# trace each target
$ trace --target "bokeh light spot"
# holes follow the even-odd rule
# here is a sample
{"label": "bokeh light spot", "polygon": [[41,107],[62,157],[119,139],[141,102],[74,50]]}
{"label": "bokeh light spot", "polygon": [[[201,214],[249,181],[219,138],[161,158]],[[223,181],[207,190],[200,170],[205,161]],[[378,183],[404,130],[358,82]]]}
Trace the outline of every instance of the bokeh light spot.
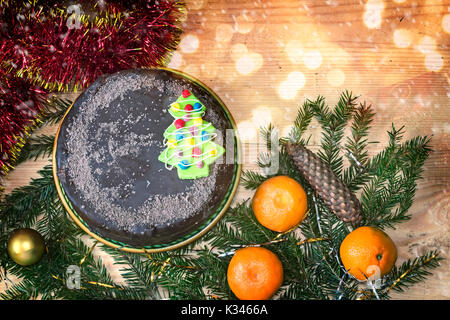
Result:
{"label": "bokeh light spot", "polygon": [[235,61],[237,60],[247,53],[248,53],[248,50],[245,44],[239,43],[232,45],[230,52],[231,56],[231,58]]}
{"label": "bokeh light spot", "polygon": [[436,48],[436,40],[433,38],[429,36],[425,36],[421,38],[417,46],[416,45],[416,49],[420,51],[421,53],[426,54],[434,52]]}
{"label": "bokeh light spot", "polygon": [[329,84],[333,87],[337,87],[342,86],[345,80],[345,73],[340,69],[333,69],[329,71],[327,75],[327,80]]}
{"label": "bokeh light spot", "polygon": [[188,74],[196,77],[200,77],[200,67],[198,65],[194,64],[191,64],[184,67],[183,71]]}
{"label": "bokeh light spot", "polygon": [[257,131],[255,127],[251,121],[246,120],[239,123],[238,122],[237,129],[237,133],[239,138],[242,142],[246,142],[250,141],[254,138],[255,138]]}
{"label": "bokeh light spot", "polygon": [[439,15],[442,11],[444,9],[444,5],[443,1],[445,0],[425,0],[423,4],[423,10],[425,14],[434,15]]}
{"label": "bokeh light spot", "polygon": [[216,41],[221,42],[227,42],[231,40],[233,36],[234,32],[234,30],[232,26],[228,24],[219,24],[216,28]]}
{"label": "bokeh light spot", "polygon": [[384,10],[385,6],[384,2],[381,0],[368,0],[365,6],[365,9],[368,10],[376,10],[380,11]]}
{"label": "bokeh light spot", "polygon": [[281,83],[278,89],[278,93],[281,98],[287,100],[289,100],[294,99],[296,95],[298,90],[295,86],[295,85],[288,82],[289,81],[285,81]]}
{"label": "bokeh light spot", "polygon": [[338,47],[338,48],[333,49],[331,53],[327,56],[327,59],[333,64],[340,66],[345,65],[349,63],[350,57],[349,53],[345,50],[341,48]]}
{"label": "bokeh light spot", "polygon": [[303,56],[303,61],[306,67],[310,69],[315,69],[319,68],[322,63],[322,56],[320,52],[315,50],[314,50],[306,52]]}
{"label": "bokeh light spot", "polygon": [[395,45],[400,48],[405,48],[410,46],[411,45],[412,37],[410,31],[409,31],[405,29],[396,29],[393,34],[393,40]]}
{"label": "bokeh light spot", "polygon": [[199,46],[199,41],[198,37],[192,34],[186,34],[181,40],[179,44],[179,46],[182,52],[187,53],[192,53],[196,52]]}
{"label": "bokeh light spot", "polygon": [[293,127],[292,125],[287,125],[289,126],[285,126],[282,130],[281,135],[283,137],[289,137],[290,132],[292,131]]}
{"label": "bokeh light spot", "polygon": [[261,126],[266,126],[272,121],[271,112],[269,108],[264,106],[260,106],[252,111],[252,120],[254,125],[258,128],[263,127]]}
{"label": "bokeh light spot", "polygon": [[247,75],[253,72],[258,70],[262,66],[263,62],[263,59],[261,55],[257,53],[252,52],[244,54],[241,58],[239,58],[236,62],[236,69],[239,73],[243,75]]}
{"label": "bokeh light spot", "polygon": [[281,98],[286,100],[290,100],[295,98],[297,94],[298,91],[305,85],[306,81],[306,79],[303,73],[298,71],[294,71],[289,74],[286,80],[281,83],[278,88],[278,93]]}
{"label": "bokeh light spot", "polygon": [[246,75],[252,73],[255,68],[255,63],[252,58],[248,55],[244,55],[243,57],[239,58],[236,62],[236,70],[241,74]]}
{"label": "bokeh light spot", "polygon": [[211,79],[216,77],[218,73],[218,65],[214,63],[210,63],[212,64],[202,64],[200,68],[204,76]]}
{"label": "bokeh light spot", "polygon": [[300,89],[303,87],[306,81],[305,77],[303,73],[298,71],[295,71],[288,74],[287,80],[291,82],[295,83],[299,90]]}
{"label": "bokeh light spot", "polygon": [[442,55],[437,52],[431,52],[425,56],[425,67],[430,71],[437,72],[441,70],[443,66],[444,62]]}
{"label": "bokeh light spot", "polygon": [[363,15],[363,20],[365,25],[370,29],[377,28],[381,26],[382,18],[382,13],[384,9],[384,5],[383,1],[379,0],[368,0],[365,6],[365,11]]}
{"label": "bokeh light spot", "polygon": [[303,47],[301,43],[301,42],[296,40],[292,40],[286,45],[285,50],[288,56],[290,61],[295,64],[298,64],[302,62],[303,52],[304,54]]}
{"label": "bokeh light spot", "polygon": [[172,54],[172,56],[169,64],[168,65],[169,68],[173,68],[175,69],[179,68],[182,64],[183,61],[182,56],[183,55],[176,51],[175,50]]}
{"label": "bokeh light spot", "polygon": [[192,0],[190,1],[189,2],[189,9],[199,10],[200,9],[206,4],[207,0]]}
{"label": "bokeh light spot", "polygon": [[371,10],[369,10],[365,12],[363,16],[363,20],[366,26],[370,29],[376,28],[380,27],[382,18],[381,13],[382,12]]}
{"label": "bokeh light spot", "polygon": [[450,33],[450,14],[447,14],[443,16],[442,22],[442,26],[444,30],[446,33]]}
{"label": "bokeh light spot", "polygon": [[253,22],[252,18],[245,14],[238,16],[235,20],[235,30],[238,32],[242,34],[246,34],[250,32],[253,28]]}

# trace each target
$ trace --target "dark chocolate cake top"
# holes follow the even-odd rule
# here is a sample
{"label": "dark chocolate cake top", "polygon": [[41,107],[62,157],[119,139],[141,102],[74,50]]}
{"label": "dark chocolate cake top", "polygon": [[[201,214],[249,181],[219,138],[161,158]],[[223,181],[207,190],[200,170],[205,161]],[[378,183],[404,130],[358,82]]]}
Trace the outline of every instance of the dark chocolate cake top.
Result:
{"label": "dark chocolate cake top", "polygon": [[191,180],[180,180],[175,170],[170,171],[157,159],[163,148],[163,133],[173,120],[167,112],[169,105],[186,89],[193,91],[206,107],[205,118],[225,135],[225,130],[232,127],[219,104],[204,88],[180,76],[164,70],[140,70],[120,72],[98,80],[78,98],[63,122],[58,140],[58,174],[65,192],[80,216],[86,221],[93,231],[107,237],[133,245],[147,245],[170,242],[190,232],[204,222],[219,204],[231,184],[234,164],[225,164],[221,161],[212,165],[208,177]]}

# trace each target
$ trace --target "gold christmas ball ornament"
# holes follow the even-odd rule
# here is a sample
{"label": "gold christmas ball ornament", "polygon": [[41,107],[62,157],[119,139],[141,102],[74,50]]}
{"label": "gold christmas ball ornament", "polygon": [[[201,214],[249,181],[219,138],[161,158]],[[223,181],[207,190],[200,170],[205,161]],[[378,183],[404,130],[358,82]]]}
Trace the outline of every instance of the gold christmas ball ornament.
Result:
{"label": "gold christmas ball ornament", "polygon": [[23,266],[27,266],[32,265],[38,262],[42,257],[44,253],[45,249],[45,244],[44,239],[41,234],[34,230],[29,228],[25,228],[16,230],[12,233],[8,241],[7,247],[8,253],[12,260],[18,264]]}

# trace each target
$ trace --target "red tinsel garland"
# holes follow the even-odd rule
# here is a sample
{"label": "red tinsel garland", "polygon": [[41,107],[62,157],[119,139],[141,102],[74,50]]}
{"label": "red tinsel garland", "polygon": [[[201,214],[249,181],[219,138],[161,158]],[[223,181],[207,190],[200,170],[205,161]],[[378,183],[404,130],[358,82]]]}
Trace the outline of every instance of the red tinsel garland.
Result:
{"label": "red tinsel garland", "polygon": [[0,163],[0,173],[5,174],[10,170],[14,161],[24,142],[23,135],[29,132],[34,124],[37,115],[42,106],[42,96],[47,93],[38,86],[33,85],[27,80],[15,77],[10,74],[6,74],[4,70],[0,69],[0,129],[1,137],[0,150],[1,154]]}
{"label": "red tinsel garland", "polygon": [[27,12],[16,13],[10,11],[0,18],[0,23],[5,26],[0,34],[2,42],[0,56],[4,68],[20,77],[26,77],[50,90],[65,91],[74,88],[84,88],[104,73],[112,73],[120,70],[145,66],[154,66],[163,64],[167,53],[176,48],[181,30],[178,27],[182,5],[177,1],[160,0],[162,1],[137,1],[131,10],[123,11],[119,1],[111,1],[95,8],[84,8],[83,5],[92,1],[80,1],[81,5],[70,9],[53,6],[47,13],[37,7],[30,8]]}
{"label": "red tinsel garland", "polygon": [[40,109],[42,99],[48,92],[75,90],[85,88],[101,75],[125,69],[163,65],[166,61],[168,53],[175,49],[181,33],[180,25],[184,9],[184,3],[175,0],[121,1],[94,1],[80,0],[71,5],[66,2],[50,0],[16,1],[0,0],[0,161],[0,175],[6,173],[12,165],[15,153],[20,149],[20,142],[26,129],[33,124]]}

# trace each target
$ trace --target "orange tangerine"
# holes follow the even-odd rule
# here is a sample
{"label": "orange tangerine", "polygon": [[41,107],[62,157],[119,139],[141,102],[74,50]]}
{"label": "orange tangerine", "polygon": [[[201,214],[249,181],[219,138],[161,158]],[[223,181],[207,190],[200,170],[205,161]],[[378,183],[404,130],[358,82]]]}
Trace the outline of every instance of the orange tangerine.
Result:
{"label": "orange tangerine", "polygon": [[278,176],[268,179],[260,185],[256,191],[252,201],[252,208],[256,218],[263,226],[273,231],[282,232],[286,231],[296,226],[305,218],[307,210],[307,197],[305,192],[301,185],[295,180],[287,176]]}
{"label": "orange tangerine", "polygon": [[365,280],[379,271],[379,276],[382,277],[392,269],[397,259],[397,249],[393,241],[384,231],[374,227],[364,226],[356,229],[349,233],[342,242],[340,248],[340,254],[341,260],[344,266],[356,279]]}
{"label": "orange tangerine", "polygon": [[283,269],[280,259],[271,251],[261,247],[248,247],[237,250],[234,255],[229,264],[227,272],[227,280],[231,290],[240,300],[265,300],[270,299],[279,288],[283,281]]}

